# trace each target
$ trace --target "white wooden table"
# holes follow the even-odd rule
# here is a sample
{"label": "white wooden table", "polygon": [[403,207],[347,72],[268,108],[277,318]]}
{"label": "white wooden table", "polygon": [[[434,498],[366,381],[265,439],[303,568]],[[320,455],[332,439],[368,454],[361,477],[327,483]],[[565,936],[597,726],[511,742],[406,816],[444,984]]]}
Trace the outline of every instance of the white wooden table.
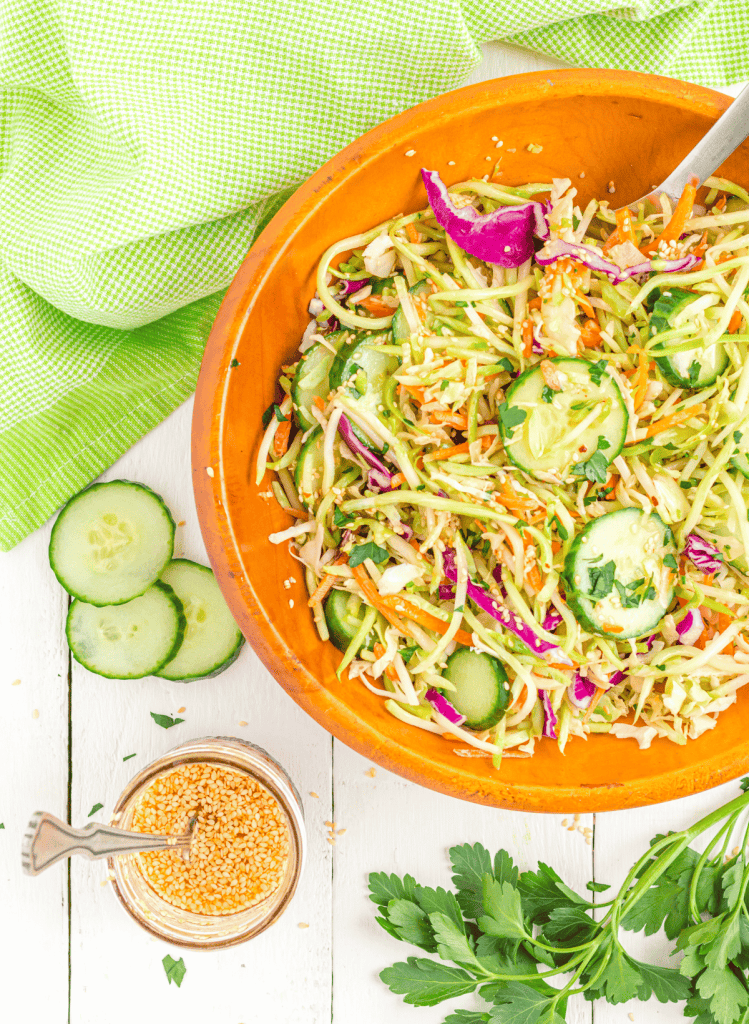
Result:
{"label": "white wooden table", "polygon": [[[0,560],[0,824],[0,1020],[42,1024],[126,1024],[174,1019],[190,1024],[438,1024],[453,1005],[473,1005],[468,998],[426,1010],[406,1006],[377,979],[382,967],[419,951],[387,936],[376,924],[365,886],[368,871],[410,872],[426,885],[449,885],[448,846],[469,841],[508,849],[524,869],[547,860],[576,888],[591,878],[617,884],[656,831],[681,828],[736,793],[736,783],[689,799],[645,809],[587,816],[578,825],[593,828],[593,844],[563,825],[563,815],[530,815],[479,807],[422,789],[372,765],[333,739],[295,705],[248,648],[222,677],[185,686],[156,679],[118,683],[93,676],[70,659],[63,632],[68,600],[47,567],[49,524]],[[105,821],[128,778],[160,753],[193,737],[218,734],[243,736],[265,747],[285,765],[303,795],[309,838],[308,866],[290,910],[272,929],[248,944],[217,953],[182,952],[144,934],[121,910],[106,879],[106,863],[76,860],[30,880],[20,870],[20,839],[32,812],[42,808],[82,825],[96,803],[104,804],[95,818]],[[189,481],[190,401],[126,454],[104,477],[141,480],[163,495],[183,527],[178,528],[176,554],[206,560]],[[605,1024],[683,1021],[680,1006],[659,1004],[591,1005],[578,998],[568,1017],[573,1024]],[[489,45],[473,80],[562,66],[507,45]],[[168,985],[161,961],[165,954],[184,955],[187,971],[181,989]],[[150,718],[151,711],[184,717],[184,723],[166,732]],[[333,847],[327,842],[325,820],[347,830]],[[627,937],[632,953],[643,949],[643,939]],[[647,941],[652,951],[664,947],[657,937]]]}

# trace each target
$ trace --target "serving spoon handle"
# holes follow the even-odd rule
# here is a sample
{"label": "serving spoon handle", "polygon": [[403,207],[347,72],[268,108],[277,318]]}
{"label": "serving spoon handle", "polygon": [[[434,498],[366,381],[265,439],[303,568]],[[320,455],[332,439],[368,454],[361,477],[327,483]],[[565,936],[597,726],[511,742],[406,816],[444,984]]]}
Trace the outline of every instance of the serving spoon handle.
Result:
{"label": "serving spoon handle", "polygon": [[92,860],[120,854],[169,849],[189,849],[192,836],[192,828],[187,834],[179,836],[154,835],[130,832],[107,824],[91,823],[81,829],[77,829],[46,812],[37,812],[32,818],[23,839],[22,852],[22,868],[28,875],[37,875],[58,861],[80,853]]}
{"label": "serving spoon handle", "polygon": [[653,200],[665,193],[675,204],[692,177],[696,177],[700,184],[714,172],[723,162],[749,135],[749,85],[746,85],[719,119],[663,182],[651,192],[627,206],[631,208],[647,199]]}

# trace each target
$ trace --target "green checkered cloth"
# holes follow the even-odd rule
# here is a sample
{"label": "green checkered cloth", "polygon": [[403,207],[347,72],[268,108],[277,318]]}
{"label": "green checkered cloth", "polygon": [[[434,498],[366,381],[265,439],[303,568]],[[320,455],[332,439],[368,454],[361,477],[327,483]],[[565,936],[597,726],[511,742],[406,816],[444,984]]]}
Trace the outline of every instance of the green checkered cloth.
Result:
{"label": "green checkered cloth", "polygon": [[583,66],[604,66],[653,71],[716,86],[749,79],[749,8],[744,0],[653,0],[612,12],[604,0],[430,0],[161,0],[5,0],[0,25],[0,117],[2,176],[0,236],[0,548],[12,547],[191,394],[195,386],[203,345],[225,289],[262,224],[309,174],[358,135],[397,112],[461,84],[480,61],[480,42],[503,38]]}

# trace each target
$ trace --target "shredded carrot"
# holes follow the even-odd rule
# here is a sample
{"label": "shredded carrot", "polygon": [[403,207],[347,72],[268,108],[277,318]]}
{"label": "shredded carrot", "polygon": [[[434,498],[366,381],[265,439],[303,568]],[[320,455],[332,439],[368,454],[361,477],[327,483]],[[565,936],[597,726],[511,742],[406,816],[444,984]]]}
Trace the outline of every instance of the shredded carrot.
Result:
{"label": "shredded carrot", "polygon": [[562,548],[561,542],[557,541],[551,541],[551,549],[553,554],[557,554]]}
{"label": "shredded carrot", "polygon": [[695,256],[703,257],[708,247],[708,233],[705,229],[699,242],[692,251]]}
{"label": "shredded carrot", "polygon": [[[420,625],[442,635],[446,633],[449,627],[449,623],[425,611],[399,595],[393,595],[386,597],[379,597],[380,602],[389,609],[405,616]],[[471,635],[460,628],[454,636],[456,642],[468,646],[473,646],[473,641]]]}
{"label": "shredded carrot", "polygon": [[524,319],[522,323],[523,356],[527,358],[531,356],[533,351],[533,342],[534,338],[533,331],[533,321],[529,319]]}
{"label": "shredded carrot", "polygon": [[419,243],[420,237],[416,229],[414,228],[413,223],[409,222],[406,226],[406,234],[409,240],[413,243]]}
{"label": "shredded carrot", "polygon": [[618,633],[622,632],[624,627],[609,623],[603,623],[602,628],[606,631],[612,633]]}
{"label": "shredded carrot", "polygon": [[724,210],[727,204],[727,198],[725,194],[721,194],[713,205],[714,205],[714,208],[721,212]]}
{"label": "shredded carrot", "polygon": [[422,404],[424,401],[424,387],[404,384],[398,384],[396,390],[399,395],[404,391],[408,393],[411,397],[415,399],[418,404]]}
{"label": "shredded carrot", "polygon": [[431,422],[449,425],[461,430],[467,429],[468,425],[467,413],[456,413],[448,411],[437,410],[431,414]]}
{"label": "shredded carrot", "polygon": [[603,489],[608,491],[604,497],[604,500],[612,501],[616,499],[616,483],[619,478],[619,474],[613,473],[608,477]]}
{"label": "shredded carrot", "polygon": [[512,710],[523,705],[527,692],[527,685],[523,683],[523,686],[519,693],[517,698],[513,702],[510,706],[510,710]]}
{"label": "shredded carrot", "polygon": [[313,400],[313,404],[323,413],[325,409],[325,402],[318,396],[314,396]]}
{"label": "shredded carrot", "polygon": [[705,404],[699,404],[673,413],[649,425],[646,432],[646,438],[651,437],[663,431],[668,429],[704,412],[705,408]]}
{"label": "shredded carrot", "polygon": [[273,454],[276,459],[280,459],[287,450],[291,426],[290,418],[278,424],[273,443]]}
{"label": "shredded carrot", "polygon": [[390,484],[391,489],[397,488],[406,482],[406,478],[402,471],[392,476]]}
{"label": "shredded carrot", "polygon": [[629,241],[637,248],[637,240],[632,221],[632,215],[630,209],[626,207],[615,212],[618,234],[622,243]]}
{"label": "shredded carrot", "polygon": [[728,333],[736,333],[740,329],[742,321],[742,313],[737,309],[732,315],[728,325]]}
{"label": "shredded carrot", "polygon": [[691,215],[696,195],[696,188],[699,182],[694,176],[685,187],[671,218],[661,234],[642,246],[641,251],[646,257],[657,252],[661,243],[666,243],[678,240],[683,232],[685,224]]}
{"label": "shredded carrot", "polygon": [[375,317],[385,317],[394,314],[394,308],[384,301],[377,295],[370,295],[357,303],[357,305],[361,306]]}
{"label": "shredded carrot", "polygon": [[520,495],[515,491],[509,479],[505,478],[500,485],[501,494],[494,493],[493,500],[503,505],[511,511],[517,512],[527,510],[536,506],[534,499]]}
{"label": "shredded carrot", "polygon": [[[310,596],[308,603],[308,607],[314,607],[320,603],[327,595],[332,588],[335,582],[335,576],[332,574],[326,574]],[[338,565],[346,563],[349,557],[345,554],[341,554],[336,559],[333,564]]]}
{"label": "shredded carrot", "polygon": [[648,373],[649,365],[647,355],[644,349],[638,346],[630,346],[627,352],[638,356],[638,365],[634,374],[630,382],[633,392],[633,402],[636,410],[641,406],[644,400],[648,385]]}
{"label": "shredded carrot", "polygon": [[602,346],[603,342],[599,322],[594,318],[587,318],[581,329],[580,339],[584,347],[589,348],[598,348]]}
{"label": "shredded carrot", "polygon": [[527,307],[530,310],[540,310],[542,307],[542,301],[540,297],[535,297],[529,301]]}
{"label": "shredded carrot", "polygon": [[412,636],[408,627],[399,616],[393,612],[380,595],[374,583],[362,565],[352,567],[352,572],[364,596],[371,606],[377,610],[402,634],[408,637]]}
{"label": "shredded carrot", "polygon": [[[524,576],[536,592],[540,591],[544,584],[544,580],[537,563],[535,545],[529,536],[523,537],[523,544],[526,555],[525,559]],[[529,549],[532,549],[532,560],[528,558]]]}
{"label": "shredded carrot", "polygon": [[585,294],[577,287],[574,294],[576,299],[586,316],[590,319],[595,318],[595,311]]}
{"label": "shredded carrot", "polygon": [[[386,675],[393,681],[398,681],[398,674],[393,664],[391,662],[384,670]],[[374,645],[373,652],[378,660],[380,658],[385,654],[386,650],[383,644],[376,642]]]}
{"label": "shredded carrot", "polygon": [[[465,442],[448,448],[437,449],[423,456],[423,461],[426,462],[449,459],[455,455],[464,454],[469,454],[469,442]],[[492,435],[484,435],[480,439],[484,448],[489,447],[493,441]]]}
{"label": "shredded carrot", "polygon": [[602,698],[607,693],[607,688],[601,687],[597,687],[596,691],[583,717],[583,723],[587,723]]}

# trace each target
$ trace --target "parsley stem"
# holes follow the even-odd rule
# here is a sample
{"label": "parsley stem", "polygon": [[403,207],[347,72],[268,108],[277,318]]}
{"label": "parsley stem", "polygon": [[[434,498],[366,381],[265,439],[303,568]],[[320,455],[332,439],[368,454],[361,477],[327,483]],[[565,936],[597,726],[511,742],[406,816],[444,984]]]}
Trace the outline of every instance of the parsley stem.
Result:
{"label": "parsley stem", "polygon": [[718,856],[721,861],[740,812],[736,812],[721,828],[708,844],[695,867],[690,884],[689,897],[689,912],[696,924],[700,923],[701,917],[697,904],[696,898],[699,879],[705,865],[712,851],[719,840],[725,834],[724,844]]}

